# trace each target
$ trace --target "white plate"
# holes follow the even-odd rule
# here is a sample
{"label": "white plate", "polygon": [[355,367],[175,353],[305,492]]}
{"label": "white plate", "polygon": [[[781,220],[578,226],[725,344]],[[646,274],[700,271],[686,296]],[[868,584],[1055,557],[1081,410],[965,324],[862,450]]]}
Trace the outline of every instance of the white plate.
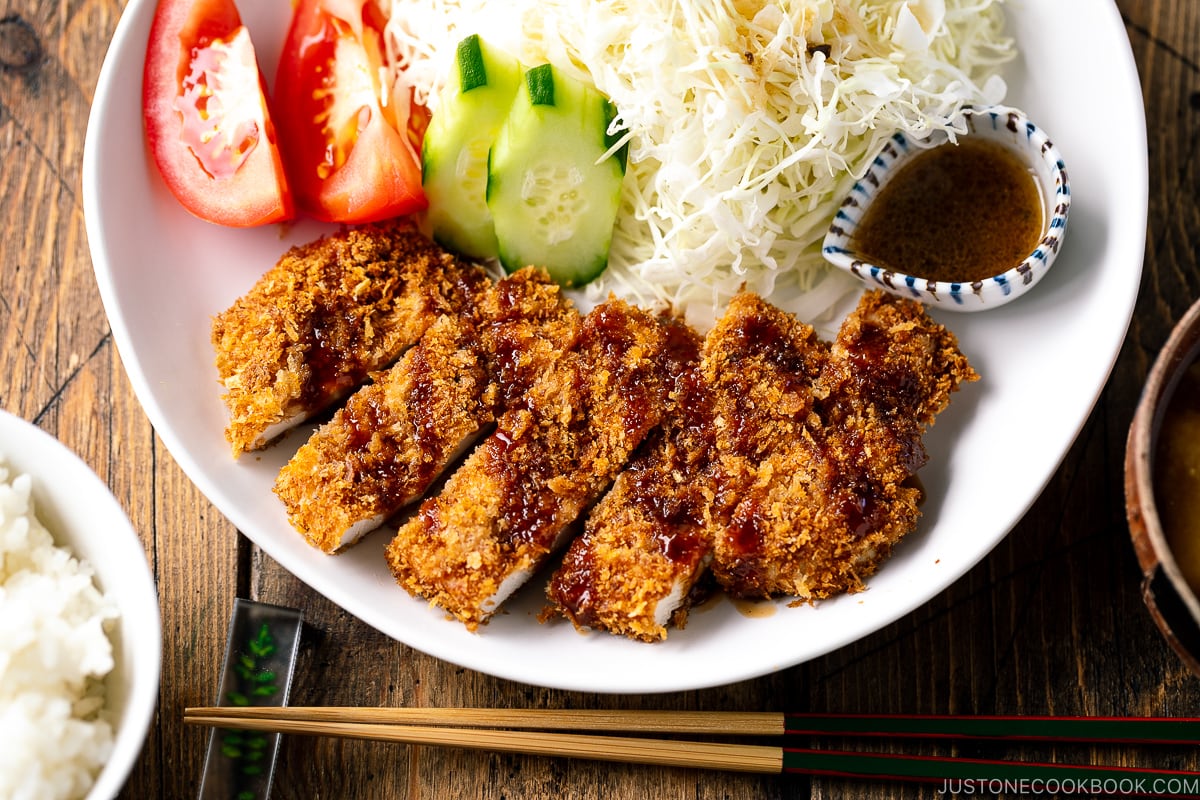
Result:
{"label": "white plate", "polygon": [[97,584],[116,604],[120,614],[113,633],[115,669],[105,678],[115,733],[114,749],[87,796],[88,800],[106,800],[118,794],[142,750],[157,702],[161,662],[161,627],[155,586],[143,547],[124,510],[103,481],[78,456],[51,435],[20,418],[0,410],[0,447],[12,478],[25,473],[31,477],[35,513],[60,547],[66,547],[93,567]]}
{"label": "white plate", "polygon": [[[327,557],[307,545],[289,526],[271,488],[277,470],[298,444],[295,436],[260,455],[233,462],[222,434],[225,417],[209,342],[210,318],[250,287],[290,244],[311,239],[320,228],[304,224],[289,230],[226,230],[193,219],[170,197],[145,152],[140,123],[140,77],[153,0],[132,0],[123,15],[101,73],[86,141],[83,182],[87,229],[98,283],[120,353],[138,396],[157,431],[186,473],[233,523],[292,573],[365,622],[419,650],[475,670],[546,687],[603,692],[643,693],[704,687],[755,677],[814,658],[877,630],[932,598],[984,557],[1020,519],[1048,481],[1090,412],[1110,372],[1129,323],[1141,275],[1148,193],[1144,113],[1135,66],[1118,10],[1109,3],[1023,1],[1009,5],[1011,24],[1023,55],[1005,72],[1011,86],[1008,102],[1023,108],[1054,138],[1070,169],[1075,204],[1062,256],[1035,292],[1001,309],[974,315],[943,315],[984,379],[961,392],[926,440],[931,459],[921,474],[929,494],[920,528],[904,541],[863,593],[794,609],[780,601],[770,614],[743,615],[728,601],[694,614],[688,627],[658,645],[644,645],[605,635],[576,633],[568,624],[540,625],[534,618],[542,603],[540,585],[529,585],[500,617],[474,635],[394,585],[381,556],[386,537],[378,532],[341,557]],[[268,72],[273,70],[290,4],[285,0],[240,4]]]}

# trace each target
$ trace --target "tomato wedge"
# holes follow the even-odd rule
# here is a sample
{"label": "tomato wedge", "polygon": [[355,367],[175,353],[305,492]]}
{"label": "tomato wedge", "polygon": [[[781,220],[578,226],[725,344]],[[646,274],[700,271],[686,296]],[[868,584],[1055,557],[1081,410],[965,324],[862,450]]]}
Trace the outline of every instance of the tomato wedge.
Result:
{"label": "tomato wedge", "polygon": [[325,222],[362,223],[395,217],[423,209],[427,205],[421,183],[420,144],[428,114],[411,103],[411,92],[394,93],[387,70],[383,32],[387,17],[374,0],[299,0],[280,60],[275,86],[274,107],[286,134],[280,145],[299,209]]}
{"label": "tomato wedge", "polygon": [[232,0],[159,0],[151,27],[143,75],[143,118],[148,145],[168,188],[191,213],[203,219],[228,226],[247,227],[292,218],[294,207],[266,100],[264,83],[249,35]]}

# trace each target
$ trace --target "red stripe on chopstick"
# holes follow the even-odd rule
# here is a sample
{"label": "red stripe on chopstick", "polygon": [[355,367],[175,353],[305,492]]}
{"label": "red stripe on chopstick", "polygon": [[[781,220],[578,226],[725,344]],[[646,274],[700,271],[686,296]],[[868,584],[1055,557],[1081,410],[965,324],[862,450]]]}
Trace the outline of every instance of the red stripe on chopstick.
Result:
{"label": "red stripe on chopstick", "polygon": [[817,750],[785,747],[783,772],[798,774],[948,784],[948,793],[995,794],[1017,793],[1148,796],[1162,796],[1200,798],[1200,773],[1176,770],[973,759],[963,757]]}
{"label": "red stripe on chopstick", "polygon": [[807,735],[926,738],[943,739],[956,738],[1039,741],[1103,742],[1116,743],[1200,744],[1200,718],[1085,716],[914,715],[830,714],[785,714],[785,730],[788,735]]}

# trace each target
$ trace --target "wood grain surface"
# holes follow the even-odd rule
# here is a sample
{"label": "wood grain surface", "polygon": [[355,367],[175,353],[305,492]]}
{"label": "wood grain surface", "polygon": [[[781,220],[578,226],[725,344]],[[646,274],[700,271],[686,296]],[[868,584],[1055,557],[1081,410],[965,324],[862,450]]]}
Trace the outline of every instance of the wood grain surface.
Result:
{"label": "wood grain surface", "polygon": [[[466,671],[399,645],[333,606],[248,543],[185,477],[150,426],[126,378],[98,295],[85,237],[80,185],[82,150],[90,103],[105,52],[124,3],[118,0],[2,0],[0,27],[0,406],[45,428],[81,455],[112,488],[139,532],[157,580],[164,628],[162,687],[154,727],[122,798],[194,798],[203,762],[207,731],[181,726],[182,708],[212,703],[232,600],[239,595],[304,609],[308,622],[292,697],[293,704],[346,704],[884,712],[1188,715],[1200,714],[1200,680],[1187,673],[1158,635],[1140,601],[1138,571],[1125,523],[1121,477],[1125,436],[1145,375],[1174,322],[1200,293],[1195,247],[1200,234],[1200,6],[1195,0],[1117,0],[1140,72],[1149,130],[1150,213],[1144,277],[1130,333],[1099,403],[1039,501],[1005,541],[949,590],[881,631],[819,659],[760,679],[709,690],[640,697],[609,697],[539,689]],[[285,739],[274,796],[278,798],[618,798],[720,800],[726,798],[933,797],[938,788],[825,778],[756,777],[298,737]],[[1003,758],[1033,757],[1200,770],[1200,753],[1188,748],[1058,747],[943,744],[923,750]]]}

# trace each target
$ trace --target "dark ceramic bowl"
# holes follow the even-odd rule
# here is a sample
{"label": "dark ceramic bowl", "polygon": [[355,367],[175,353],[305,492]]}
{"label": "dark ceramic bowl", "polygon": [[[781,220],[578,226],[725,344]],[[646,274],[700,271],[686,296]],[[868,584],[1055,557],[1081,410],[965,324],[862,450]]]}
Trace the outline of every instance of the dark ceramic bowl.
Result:
{"label": "dark ceramic bowl", "polygon": [[1125,484],[1127,519],[1138,560],[1143,573],[1142,590],[1143,600],[1166,639],[1194,674],[1200,675],[1200,601],[1186,581],[1164,533],[1155,494],[1155,459],[1159,436],[1169,404],[1186,371],[1200,355],[1200,302],[1196,302],[1176,326],[1151,369],[1129,431],[1125,464]]}

